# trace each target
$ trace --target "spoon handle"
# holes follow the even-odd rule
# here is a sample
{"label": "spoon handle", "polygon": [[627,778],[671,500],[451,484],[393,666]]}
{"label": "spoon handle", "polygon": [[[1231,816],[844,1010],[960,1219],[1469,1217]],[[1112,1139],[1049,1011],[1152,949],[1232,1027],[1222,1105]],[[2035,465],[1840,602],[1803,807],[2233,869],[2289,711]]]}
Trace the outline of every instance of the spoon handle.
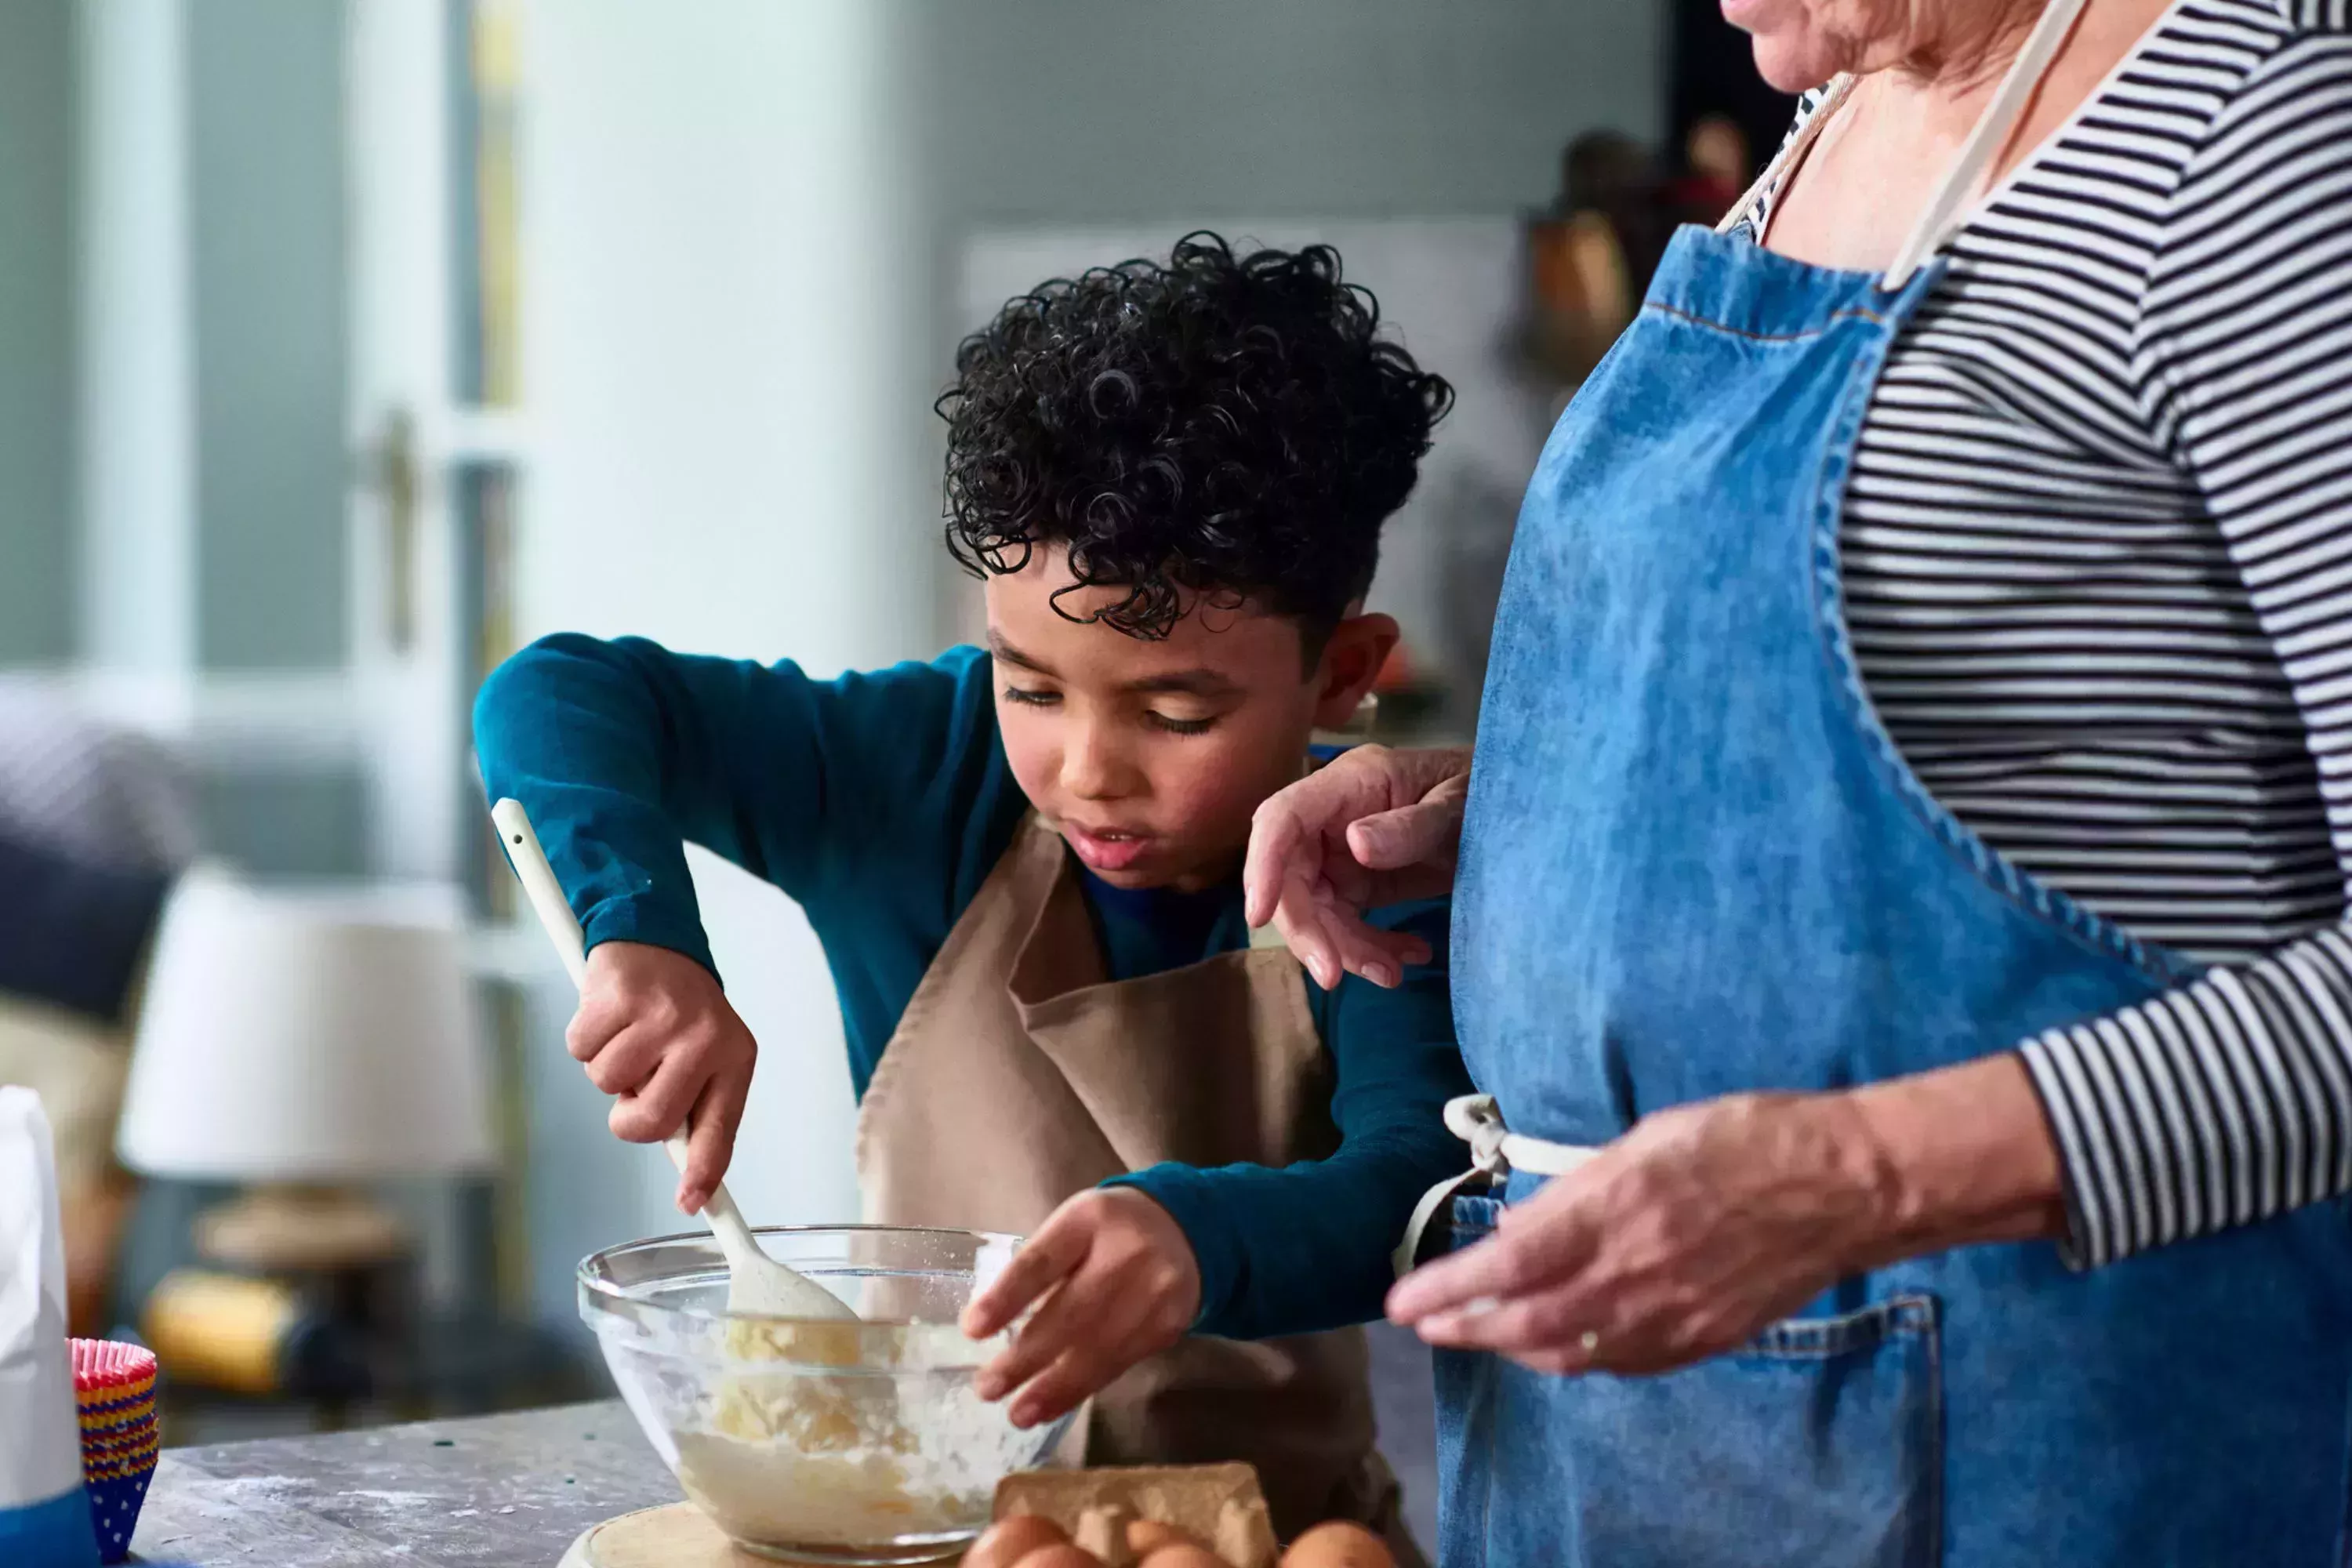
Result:
{"label": "spoon handle", "polygon": [[[510,863],[537,916],[578,989],[584,988],[586,978],[585,936],[555,876],[522,804],[509,796],[494,804],[491,815]],[[715,1185],[700,1214],[732,1263],[740,1247],[757,1250],[747,1226],[722,1183]],[[688,1153],[688,1129],[684,1124],[665,1141],[665,1148],[682,1174],[685,1171]]]}

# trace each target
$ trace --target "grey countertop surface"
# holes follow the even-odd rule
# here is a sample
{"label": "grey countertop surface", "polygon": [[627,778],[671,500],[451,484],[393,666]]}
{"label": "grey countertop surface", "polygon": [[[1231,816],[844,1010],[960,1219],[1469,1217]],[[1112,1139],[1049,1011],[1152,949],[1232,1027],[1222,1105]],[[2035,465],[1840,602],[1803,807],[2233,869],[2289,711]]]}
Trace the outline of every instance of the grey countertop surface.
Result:
{"label": "grey countertop surface", "polygon": [[[137,1561],[229,1568],[553,1568],[578,1533],[605,1518],[679,1500],[679,1488],[616,1400],[500,1415],[169,1450],[163,1455],[133,1542]],[[1427,1351],[1404,1331],[1375,1324],[1371,1335],[1374,1387],[1385,1449],[1404,1483],[1406,1516],[1424,1542],[1433,1538],[1436,1468]]]}
{"label": "grey countertop surface", "polygon": [[617,1514],[679,1500],[677,1485],[618,1401],[509,1415],[166,1451],[163,1457],[134,1538],[135,1562],[309,1568],[552,1568],[585,1528]]}

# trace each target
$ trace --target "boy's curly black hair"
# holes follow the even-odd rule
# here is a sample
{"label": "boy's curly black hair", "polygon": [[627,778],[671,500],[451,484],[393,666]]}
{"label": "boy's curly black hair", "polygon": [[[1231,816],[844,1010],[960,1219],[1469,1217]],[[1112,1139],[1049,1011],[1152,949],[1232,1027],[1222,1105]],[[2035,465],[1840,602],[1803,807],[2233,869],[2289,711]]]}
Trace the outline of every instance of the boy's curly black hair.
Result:
{"label": "boy's curly black hair", "polygon": [[1452,405],[1452,387],[1381,334],[1378,303],[1367,289],[1343,281],[1340,257],[1327,246],[1237,255],[1222,237],[1203,231],[1180,240],[1165,266],[1140,259],[1050,282],[1013,302],[958,348],[956,383],[936,405],[949,426],[946,496],[949,549],[973,575],[1019,572],[1040,542],[1066,542],[1077,584],[1126,588],[1125,599],[1088,618],[1141,638],[1163,638],[1194,603],[1254,601],[1301,621],[1311,658],[1373,577],[1381,527],[1411,493],[1434,424]]}

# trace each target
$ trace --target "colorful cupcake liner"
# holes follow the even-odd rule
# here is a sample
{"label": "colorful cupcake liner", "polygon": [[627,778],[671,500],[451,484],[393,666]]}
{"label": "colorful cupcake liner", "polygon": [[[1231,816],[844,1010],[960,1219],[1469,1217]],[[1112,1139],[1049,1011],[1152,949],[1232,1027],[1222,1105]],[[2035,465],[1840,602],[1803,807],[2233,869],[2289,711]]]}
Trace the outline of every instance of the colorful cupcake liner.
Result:
{"label": "colorful cupcake liner", "polygon": [[103,1447],[84,1446],[83,1456],[85,1466],[96,1463],[121,1463],[152,1458],[160,1452],[160,1440],[153,1436],[142,1440],[120,1446]]}
{"label": "colorful cupcake liner", "polygon": [[111,1565],[125,1562],[142,1507],[160,1456],[160,1432],[156,1411],[157,1361],[146,1348],[119,1342],[74,1340],[70,1343],[81,1439],[83,1469],[100,1563]]}
{"label": "colorful cupcake liner", "polygon": [[78,1391],[122,1384],[141,1379],[152,1380],[159,1367],[152,1351],[124,1342],[77,1339],[70,1342],[71,1361]]}
{"label": "colorful cupcake liner", "polygon": [[118,1393],[128,1394],[155,1386],[160,1369],[152,1366],[141,1371],[102,1375],[77,1375],[76,1393],[84,1397],[95,1395],[111,1396]]}
{"label": "colorful cupcake liner", "polygon": [[152,1459],[141,1466],[105,1467],[93,1470],[85,1469],[85,1486],[122,1480],[143,1479],[152,1475],[157,1466]]}
{"label": "colorful cupcake liner", "polygon": [[79,1413],[79,1423],[85,1430],[127,1425],[154,1418],[157,1405],[152,1399],[136,1407],[128,1407],[107,1411],[83,1411]]}
{"label": "colorful cupcake liner", "polygon": [[137,1448],[121,1448],[113,1453],[91,1453],[86,1448],[82,1452],[82,1469],[89,1469],[93,1467],[104,1467],[108,1469],[121,1469],[127,1465],[152,1465],[156,1456],[163,1452],[163,1444],[142,1444]]}
{"label": "colorful cupcake liner", "polygon": [[160,1440],[152,1436],[144,1439],[117,1446],[84,1446],[83,1454],[85,1464],[95,1462],[117,1462],[152,1457],[160,1451]]}
{"label": "colorful cupcake liner", "polygon": [[119,1450],[155,1441],[159,1436],[160,1428],[152,1422],[136,1427],[104,1433],[83,1433],[80,1445],[85,1452]]}

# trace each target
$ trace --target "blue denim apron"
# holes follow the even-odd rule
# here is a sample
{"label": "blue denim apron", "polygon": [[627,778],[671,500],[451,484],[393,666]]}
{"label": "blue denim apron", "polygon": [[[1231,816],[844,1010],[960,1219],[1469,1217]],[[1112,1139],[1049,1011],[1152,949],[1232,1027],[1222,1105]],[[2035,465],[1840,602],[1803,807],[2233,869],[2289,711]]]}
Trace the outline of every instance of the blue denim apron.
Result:
{"label": "blue denim apron", "polygon": [[[1744,239],[1686,229],[1673,241],[1640,316],[1560,420],[1526,499],[1497,619],[1456,888],[1454,967],[1456,1018],[1473,1077],[1524,1139],[1601,1144],[1658,1108],[1749,1089],[1829,1089],[1973,1059],[2060,1024],[2140,1002],[2192,971],[2004,861],[1927,794],[1893,746],[1859,682],[1841,612],[1837,517],[1861,423],[1892,339],[1936,282],[1934,261],[1899,282],[1793,263]],[[2333,1563],[2343,1562],[2352,1360],[2352,1230],[2333,1204],[2077,1275],[2046,1245],[1967,1247],[1845,1280],[1737,1352],[1664,1377],[1546,1377],[1483,1352],[1439,1356],[1444,1567],[1593,1564],[1593,1568]],[[1547,1179],[1523,1166],[1495,1196],[1454,1204],[1456,1244],[1477,1237]]]}

